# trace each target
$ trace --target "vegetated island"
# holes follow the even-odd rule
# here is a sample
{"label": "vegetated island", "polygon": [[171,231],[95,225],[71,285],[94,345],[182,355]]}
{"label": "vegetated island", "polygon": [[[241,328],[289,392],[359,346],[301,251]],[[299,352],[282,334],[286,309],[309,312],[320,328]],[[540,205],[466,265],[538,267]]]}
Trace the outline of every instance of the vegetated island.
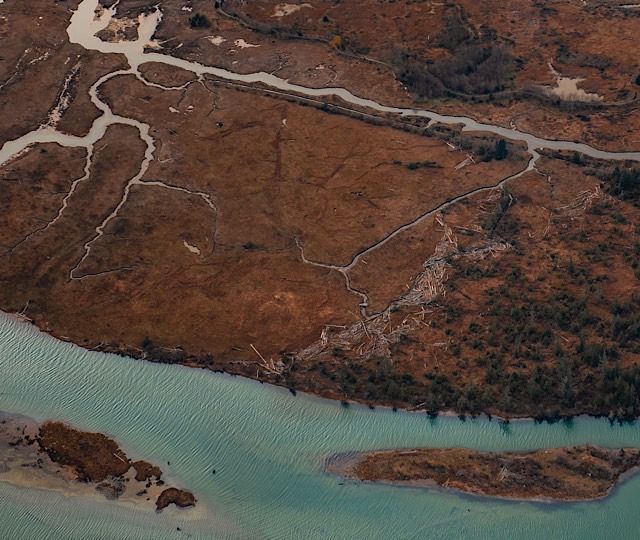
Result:
{"label": "vegetated island", "polygon": [[165,486],[160,468],[143,460],[131,461],[114,440],[102,434],[80,431],[58,421],[48,421],[39,426],[29,419],[3,415],[0,421],[0,441],[2,448],[0,454],[0,479],[18,483],[26,482],[51,489],[73,487],[83,483],[95,486],[95,490],[110,500],[125,498],[155,500],[156,510],[161,510],[171,504],[181,507],[195,506],[196,500],[190,491]]}
{"label": "vegetated island", "polygon": [[607,496],[613,487],[636,472],[640,461],[640,448],[605,449],[590,445],[584,445],[525,452],[483,452],[459,448],[399,450],[366,453],[355,456],[345,454],[333,456],[327,463],[326,470],[349,478],[375,482],[381,481],[397,485],[438,486],[478,495],[533,500],[584,501]]}

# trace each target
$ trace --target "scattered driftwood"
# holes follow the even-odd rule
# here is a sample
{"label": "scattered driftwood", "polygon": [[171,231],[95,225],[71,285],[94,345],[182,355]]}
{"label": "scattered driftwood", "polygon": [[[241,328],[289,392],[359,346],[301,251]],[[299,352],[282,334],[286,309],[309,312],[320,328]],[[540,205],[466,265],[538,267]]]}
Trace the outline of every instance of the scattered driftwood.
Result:
{"label": "scattered driftwood", "polygon": [[455,166],[455,170],[457,171],[463,168],[468,165],[473,164],[475,164],[475,161],[472,155],[473,154],[466,154],[466,159],[459,163]]}
{"label": "scattered driftwood", "polygon": [[[453,230],[446,223],[441,214],[437,214],[436,221],[443,229],[443,235],[432,256],[423,263],[422,269],[407,292],[388,306],[384,311],[346,327],[337,332],[335,327],[325,327],[317,341],[295,355],[302,361],[309,360],[336,350],[355,351],[361,358],[383,357],[391,360],[391,346],[399,342],[414,329],[424,323],[424,317],[433,311],[433,303],[437,298],[446,296],[444,284],[447,279],[447,270],[452,260],[463,258],[475,260],[506,250],[511,247],[508,243],[492,240],[474,246],[463,251],[459,249],[458,240]],[[408,314],[398,323],[392,315],[407,308],[420,308],[420,311]]]}
{"label": "scattered driftwood", "polygon": [[275,363],[272,358],[267,361],[264,357],[256,348],[252,343],[250,346],[260,359],[259,365],[267,372],[273,374],[282,375],[286,368],[286,366],[282,360],[277,360]]}
{"label": "scattered driftwood", "polygon": [[573,219],[583,214],[598,199],[606,197],[613,199],[612,198],[603,194],[600,188],[596,187],[594,191],[587,190],[581,192],[570,202],[566,205],[552,209],[552,213],[555,217],[563,219]]}

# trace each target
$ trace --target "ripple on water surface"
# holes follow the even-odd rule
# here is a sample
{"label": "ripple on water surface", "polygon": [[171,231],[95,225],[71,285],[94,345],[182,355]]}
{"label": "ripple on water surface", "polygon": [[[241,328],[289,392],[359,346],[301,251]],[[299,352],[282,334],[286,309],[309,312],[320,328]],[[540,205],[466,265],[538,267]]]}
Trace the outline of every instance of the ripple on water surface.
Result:
{"label": "ripple on water surface", "polygon": [[[133,459],[144,458],[161,466],[172,484],[192,490],[201,502],[193,513],[172,509],[159,514],[103,501],[72,498],[0,484],[0,524],[22,531],[14,538],[32,538],[34,530],[51,538],[85,537],[83,531],[102,531],[100,538],[173,538],[177,532],[188,532],[195,538],[461,538],[537,538],[541,537],[599,538],[613,531],[620,538],[631,538],[630,531],[638,532],[637,513],[630,507],[640,494],[640,482],[635,479],[622,486],[608,500],[591,503],[553,505],[483,499],[437,490],[407,489],[345,482],[322,471],[324,460],[330,453],[371,449],[422,446],[463,446],[480,449],[521,450],[590,442],[610,446],[640,446],[638,425],[610,426],[607,421],[586,419],[552,425],[516,421],[506,425],[484,419],[430,418],[426,415],[354,406],[346,408],[339,404],[242,379],[194,369],[150,363],[85,350],[54,339],[27,324],[2,314],[0,318],[0,365],[4,376],[0,396],[0,409],[21,413],[38,419],[59,418],[85,429],[101,431],[115,438]],[[61,518],[72,512],[73,519]]]}

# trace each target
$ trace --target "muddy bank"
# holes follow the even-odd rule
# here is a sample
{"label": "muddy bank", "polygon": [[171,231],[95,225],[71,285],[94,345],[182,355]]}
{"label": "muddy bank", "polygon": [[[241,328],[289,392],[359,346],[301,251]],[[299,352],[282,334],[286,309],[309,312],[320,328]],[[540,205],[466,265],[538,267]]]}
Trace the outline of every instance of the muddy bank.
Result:
{"label": "muddy bank", "polygon": [[163,473],[159,467],[145,461],[133,461],[121,450],[116,442],[102,434],[79,431],[61,422],[49,421],[39,425],[31,419],[18,415],[11,415],[0,412],[0,480],[25,487],[63,492],[68,495],[89,496],[101,495],[110,500],[120,500],[153,504],[160,510],[173,503],[181,507],[195,506],[196,500],[191,492],[167,487],[161,478]]}
{"label": "muddy bank", "polygon": [[481,452],[460,448],[400,450],[354,454],[339,454],[327,459],[326,471],[349,478],[372,482],[382,482],[406,486],[441,487],[478,495],[531,500],[582,501],[597,499],[608,495],[614,486],[636,473],[640,462],[640,450],[635,448],[607,449],[587,445],[526,452]]}

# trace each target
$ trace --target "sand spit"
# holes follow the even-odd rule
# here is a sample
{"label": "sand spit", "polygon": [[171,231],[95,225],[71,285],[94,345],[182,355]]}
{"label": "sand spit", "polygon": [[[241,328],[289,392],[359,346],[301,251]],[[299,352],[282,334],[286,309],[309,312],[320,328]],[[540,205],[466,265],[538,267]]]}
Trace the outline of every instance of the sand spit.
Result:
{"label": "sand spit", "polygon": [[160,468],[143,460],[131,461],[114,441],[102,434],[79,431],[61,422],[49,421],[39,425],[32,419],[23,416],[0,412],[0,481],[23,487],[60,492],[67,496],[90,497],[144,505],[150,507],[155,503],[158,511],[172,503],[182,507],[195,506],[196,499],[190,492],[167,487],[162,479],[162,472]]}

